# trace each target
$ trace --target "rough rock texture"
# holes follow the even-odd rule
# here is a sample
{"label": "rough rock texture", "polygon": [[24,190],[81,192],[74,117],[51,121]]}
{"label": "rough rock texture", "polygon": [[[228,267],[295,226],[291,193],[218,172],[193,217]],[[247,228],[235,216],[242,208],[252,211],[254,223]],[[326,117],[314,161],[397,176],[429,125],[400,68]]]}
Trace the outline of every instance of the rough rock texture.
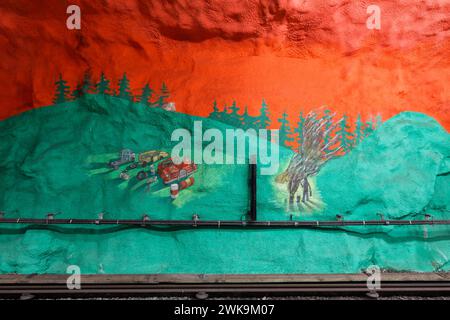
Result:
{"label": "rough rock texture", "polygon": [[404,112],[388,120],[370,136],[364,140],[348,155],[329,162],[318,175],[318,185],[324,201],[330,210],[341,213],[348,214],[353,219],[364,218],[377,218],[376,213],[383,213],[386,217],[394,219],[435,210],[443,217],[448,218],[450,208],[449,203],[450,196],[448,178],[450,174],[450,135],[433,119],[418,113]]}
{"label": "rough rock texture", "polygon": [[[89,95],[73,102],[32,110],[0,122],[0,176],[0,207],[11,217],[27,216],[42,217],[48,212],[61,212],[59,218],[93,218],[100,212],[107,212],[107,218],[138,219],[144,211],[153,218],[190,219],[194,211],[203,219],[239,219],[248,208],[248,166],[202,165],[194,176],[196,180],[195,186],[181,192],[176,201],[170,201],[168,187],[147,192],[135,179],[126,182],[118,179],[119,171],[108,170],[106,163],[117,156],[117,151],[125,146],[137,151],[159,148],[169,150],[172,145],[168,137],[174,128],[192,128],[192,122],[198,117],[151,108],[114,97]],[[68,265],[78,265],[83,273],[342,273],[359,272],[374,263],[388,270],[435,271],[449,270],[448,258],[450,254],[449,226],[363,227],[344,230],[334,229],[229,230],[225,229],[161,230],[139,228],[86,226],[33,226],[1,225],[0,230],[0,273],[65,273]],[[419,211],[427,200],[435,215],[443,214],[449,210],[448,167],[448,134],[432,119],[420,114],[406,113],[391,120],[350,154],[327,165],[319,178],[320,194],[326,199],[331,216],[324,213],[302,214],[295,219],[331,219],[337,210],[352,210],[351,218],[373,218],[372,209],[396,215],[397,208],[407,211]],[[281,194],[272,175],[258,178],[258,210],[260,219],[289,219],[283,205],[288,193]],[[362,187],[367,189],[367,198],[383,202],[386,207],[374,201],[365,207],[368,211],[364,216],[351,200],[363,195]],[[383,178],[389,191],[385,194],[373,186],[370,177]],[[203,119],[203,126],[223,130],[226,126],[209,119]],[[282,149],[282,160],[290,159],[291,151]],[[429,190],[435,177],[436,183],[435,193]],[[338,183],[339,172],[346,182]],[[364,170],[364,178],[355,179]],[[404,201],[396,196],[405,195]]]}
{"label": "rough rock texture", "polygon": [[[203,216],[208,212],[208,219],[238,219],[248,211],[248,169],[247,165],[199,165],[194,185],[180,194],[176,201],[171,201],[169,188],[163,185],[160,177],[158,184],[151,186],[151,191],[147,191],[145,181],[139,181],[135,178],[141,167],[128,171],[132,179],[124,181],[118,177],[128,164],[122,165],[119,170],[113,170],[107,166],[108,161],[117,160],[119,151],[126,147],[138,153],[150,150],[163,150],[170,153],[178,141],[171,141],[171,136],[175,129],[184,128],[192,133],[195,120],[201,120],[203,130],[210,128],[225,130],[227,126],[219,122],[175,112],[170,112],[114,97],[98,95],[89,95],[80,99],[63,104],[33,110],[0,122],[0,171],[3,177],[3,182],[0,187],[0,209],[23,216],[41,216],[47,212],[60,212],[66,217],[93,217],[99,212],[109,212],[116,218],[139,218],[145,211],[154,218],[190,219],[195,211]],[[287,160],[292,152],[286,149],[281,149],[282,158]],[[266,184],[270,177],[266,176],[262,183]]]}
{"label": "rough rock texture", "polygon": [[293,119],[300,109],[308,109],[326,104],[335,110],[354,114],[359,111],[365,116],[381,113],[385,119],[404,110],[420,111],[435,117],[449,130],[449,93],[445,86],[450,82],[449,61],[449,23],[450,1],[376,1],[381,9],[381,30],[368,30],[365,25],[367,1],[328,0],[324,1],[297,0],[201,1],[178,0],[174,1],[70,1],[81,5],[83,27],[78,31],[67,30],[65,25],[67,1],[54,0],[40,2],[5,0],[0,3],[0,44],[3,49],[0,53],[0,118],[52,102],[55,79],[61,71],[72,86],[80,79],[85,69],[90,69],[97,77],[102,69],[115,84],[124,71],[128,72],[134,93],[138,94],[147,80],[156,88],[166,80],[179,110],[203,116],[211,110],[212,100],[217,99],[220,106],[236,98],[241,105],[248,104],[250,112],[255,112],[264,97],[274,109],[272,116],[277,117],[285,108]]}
{"label": "rough rock texture", "polygon": [[[102,70],[115,86],[125,71],[131,80],[132,93],[137,95],[147,81],[156,89],[166,81],[178,110],[196,115],[207,115],[215,98],[220,106],[235,99],[254,114],[265,97],[274,118],[286,109],[292,121],[302,112],[325,104],[339,113],[362,114],[364,118],[379,113],[386,119],[404,110],[421,111],[437,119],[445,128],[450,129],[449,15],[450,1],[376,1],[382,10],[382,30],[368,30],[365,25],[367,1],[277,1],[271,0],[193,1],[183,0],[139,1],[45,1],[3,0],[0,4],[0,119],[52,103],[57,76],[61,72],[73,88],[88,68],[97,79]],[[90,229],[65,227],[1,226],[0,273],[65,273],[68,265],[79,265],[83,273],[298,273],[358,272],[372,264],[395,270],[432,271],[450,270],[449,226],[418,227],[291,230],[185,230],[169,232],[139,229],[106,228]],[[153,198],[118,179],[116,174],[104,170],[105,165],[124,145],[141,150],[170,147],[167,136],[174,128],[191,127],[194,117],[143,108],[119,99],[87,96],[82,100],[25,113],[0,123],[0,207],[11,215],[41,216],[50,211],[61,211],[63,217],[92,217],[102,210],[116,218],[135,218],[148,211],[153,217],[188,218],[200,209],[202,218],[238,218],[247,208],[246,168],[237,166],[228,168],[206,167],[196,174],[197,184],[182,194],[173,205],[165,188]],[[329,163],[319,177],[318,186],[329,211],[311,218],[326,219],[341,210],[355,218],[374,218],[371,212],[380,211],[392,217],[421,213],[425,208],[437,216],[445,216],[449,208],[448,134],[434,121],[424,116],[410,113],[393,119],[346,157]],[[268,180],[261,179],[258,200],[261,218],[288,219],[282,202],[285,197]],[[76,31],[66,29],[66,7],[73,3],[81,5],[83,29]]]}

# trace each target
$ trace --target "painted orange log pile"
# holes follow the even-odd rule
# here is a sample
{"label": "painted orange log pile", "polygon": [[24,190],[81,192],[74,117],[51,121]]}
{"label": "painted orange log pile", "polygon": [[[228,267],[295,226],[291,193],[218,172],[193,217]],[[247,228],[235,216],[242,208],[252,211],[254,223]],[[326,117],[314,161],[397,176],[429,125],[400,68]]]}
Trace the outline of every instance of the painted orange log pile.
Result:
{"label": "painted orange log pile", "polygon": [[[211,111],[214,98],[222,106],[236,100],[240,106],[248,105],[249,113],[257,113],[263,98],[269,103],[274,120],[285,110],[293,120],[301,109],[305,111],[325,105],[340,113],[347,112],[351,117],[360,111],[364,117],[380,113],[384,119],[404,110],[421,111],[437,119],[450,130],[450,17],[450,0],[434,1],[378,0],[373,3],[381,7],[381,30],[369,30],[366,26],[368,1],[310,0],[224,0],[98,1],[49,1],[3,0],[0,5],[0,119],[37,107],[51,104],[54,94],[54,83],[61,72],[72,87],[88,69],[97,79],[102,70],[116,86],[123,72],[127,72],[133,93],[138,94],[146,82],[158,89],[163,81],[167,83],[178,111],[205,116]],[[82,10],[81,30],[68,30],[66,26],[68,4],[78,4]]]}

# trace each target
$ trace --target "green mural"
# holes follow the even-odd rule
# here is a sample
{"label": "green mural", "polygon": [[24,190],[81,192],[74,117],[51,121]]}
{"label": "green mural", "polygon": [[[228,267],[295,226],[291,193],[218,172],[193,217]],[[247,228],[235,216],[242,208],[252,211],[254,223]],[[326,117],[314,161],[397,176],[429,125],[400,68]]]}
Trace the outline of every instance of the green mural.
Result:
{"label": "green mural", "polygon": [[[96,218],[100,212],[110,219],[140,219],[145,215],[151,219],[187,220],[196,215],[205,220],[243,220],[249,211],[248,164],[206,164],[205,159],[176,163],[171,152],[179,141],[171,139],[175,130],[184,129],[186,133],[194,132],[196,123],[201,122],[203,133],[212,128],[226,137],[226,130],[266,128],[272,124],[270,118],[279,116],[279,166],[274,174],[257,176],[258,195],[257,201],[258,219],[272,221],[293,219],[318,221],[335,219],[336,213],[353,220],[379,219],[379,214],[388,219],[422,219],[425,215],[444,220],[449,214],[450,135],[433,119],[420,113],[404,112],[381,124],[381,117],[365,119],[359,114],[356,119],[334,113],[331,107],[297,114],[297,121],[292,128],[287,114],[273,115],[268,103],[263,99],[257,115],[252,115],[246,105],[242,109],[236,100],[220,110],[218,101],[213,102],[210,117],[204,118],[175,112],[169,106],[167,85],[163,84],[159,93],[154,94],[149,83],[144,84],[137,97],[133,95],[132,81],[124,74],[119,82],[118,91],[114,93],[106,76],[102,72],[96,85],[87,72],[75,95],[71,95],[69,86],[61,74],[55,84],[55,105],[35,109],[0,122],[0,170],[3,182],[0,186],[1,209],[9,217],[42,217],[51,212],[62,218]],[[0,273],[65,273],[66,265],[77,264],[86,273],[300,273],[357,272],[374,263],[387,270],[434,271],[449,270],[450,249],[447,226],[373,226],[275,230],[177,229],[133,228],[129,226],[104,226],[82,227],[66,226],[2,225],[0,231]],[[213,142],[204,140],[197,143],[192,135],[192,148],[206,149]],[[214,149],[228,155],[235,152],[224,147]],[[269,136],[267,146],[276,142]],[[258,169],[268,165],[258,162]],[[239,257],[239,263],[228,262]]]}

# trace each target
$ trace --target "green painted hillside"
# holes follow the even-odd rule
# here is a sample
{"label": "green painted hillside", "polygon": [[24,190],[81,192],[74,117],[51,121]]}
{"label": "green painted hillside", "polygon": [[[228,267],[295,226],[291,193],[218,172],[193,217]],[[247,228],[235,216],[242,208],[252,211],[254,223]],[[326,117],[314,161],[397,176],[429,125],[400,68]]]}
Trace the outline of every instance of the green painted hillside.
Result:
{"label": "green painted hillside", "polygon": [[[153,218],[176,219],[190,219],[193,213],[199,213],[203,219],[238,219],[248,211],[248,165],[199,165],[198,170],[194,175],[195,185],[182,191],[176,201],[171,201],[169,187],[160,180],[148,188],[146,181],[137,181],[136,174],[143,169],[139,167],[128,172],[131,178],[127,181],[121,179],[120,174],[130,163],[123,164],[117,171],[107,166],[108,162],[118,159],[121,149],[129,148],[137,154],[150,150],[161,150],[170,153],[176,142],[171,142],[171,134],[175,129],[184,128],[192,132],[194,121],[202,120],[203,129],[216,128],[224,132],[229,127],[219,122],[175,112],[169,112],[159,108],[152,108],[115,97],[88,95],[76,101],[30,111],[0,123],[0,153],[3,157],[0,168],[4,183],[0,186],[2,210],[26,216],[42,217],[49,212],[61,212],[59,217],[76,218],[94,218],[100,212],[107,212],[108,218],[139,219],[145,212]],[[269,200],[273,198],[273,177],[261,176],[260,184],[268,186]],[[288,161],[291,151],[284,149],[280,153],[284,162]],[[278,208],[267,201],[261,201],[262,206],[268,203],[268,210]]]}
{"label": "green painted hillside", "polygon": [[[248,208],[248,165],[199,165],[194,186],[182,191],[175,201],[170,200],[169,188],[160,181],[149,188],[134,178],[139,168],[129,170],[130,180],[122,180],[119,176],[127,164],[114,171],[106,163],[118,158],[120,150],[128,148],[138,153],[155,149],[170,152],[175,142],[169,141],[172,130],[179,128],[192,129],[194,120],[202,120],[204,129],[217,128],[222,131],[230,127],[213,120],[152,108],[113,97],[88,95],[75,101],[33,110],[0,122],[0,172],[2,179],[0,186],[0,209],[12,217],[44,217],[47,212],[60,212],[60,218],[96,218],[99,212],[105,212],[107,218],[140,219],[145,212],[153,218],[190,219],[193,213],[199,214],[201,219],[240,219]],[[78,265],[83,273],[341,273],[358,272],[373,264],[389,270],[433,271],[449,269],[450,243],[448,226],[348,228],[277,230],[160,230],[110,227],[34,226],[0,225],[0,273],[65,273],[67,265]],[[449,201],[449,135],[433,119],[421,114],[403,113],[385,123],[348,154],[329,162],[311,182],[314,191],[312,201],[305,204],[300,203],[293,213],[296,219],[333,219],[336,213],[343,213],[346,219],[374,219],[378,211],[391,218],[421,218],[425,211],[448,219]],[[286,209],[286,186],[275,183],[275,176],[258,176],[258,209],[260,219],[288,219],[291,212]],[[280,172],[284,170],[292,154],[290,150],[282,149]]]}
{"label": "green painted hillside", "polygon": [[320,173],[318,177],[318,184],[323,196],[323,201],[328,204],[325,212],[331,213],[330,210],[344,214],[353,219],[360,219],[375,218],[377,213],[383,214],[385,218],[395,219],[420,217],[427,213],[432,213],[436,219],[450,219],[450,135],[432,118],[420,113],[404,112],[390,119],[380,128],[360,143],[350,154],[329,162]]}

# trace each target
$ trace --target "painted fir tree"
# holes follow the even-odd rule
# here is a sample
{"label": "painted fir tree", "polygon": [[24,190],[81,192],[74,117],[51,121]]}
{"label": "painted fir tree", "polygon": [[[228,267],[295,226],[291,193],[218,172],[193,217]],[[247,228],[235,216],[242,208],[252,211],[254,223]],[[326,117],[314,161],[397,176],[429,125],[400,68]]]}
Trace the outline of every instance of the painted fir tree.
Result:
{"label": "painted fir tree", "polygon": [[73,91],[72,90],[71,96],[73,100],[75,100],[83,96],[83,85],[82,83],[78,83]]}
{"label": "painted fir tree", "polygon": [[151,99],[153,92],[153,91],[150,86],[149,83],[147,83],[142,90],[142,94],[141,94],[139,102],[148,106],[151,104]]}
{"label": "painted fir tree", "polygon": [[220,112],[218,107],[217,102],[215,99],[213,102],[213,111],[209,114],[209,118],[216,120],[220,120]]}
{"label": "painted fir tree", "polygon": [[233,115],[238,115],[238,113],[240,109],[237,105],[236,101],[233,101],[233,102],[229,109],[231,111],[230,114]]}
{"label": "painted fir tree", "polygon": [[380,127],[382,123],[382,119],[381,115],[377,115],[376,117],[375,124],[375,129],[379,128]]}
{"label": "painted fir tree", "polygon": [[220,120],[221,121],[227,123],[228,123],[229,118],[228,107],[225,103],[222,111],[223,112],[220,112],[218,116]]}
{"label": "painted fir tree", "polygon": [[353,135],[350,129],[350,127],[348,123],[348,115],[344,114],[339,126],[337,133],[339,136],[340,145],[341,149],[344,153],[348,153],[352,148],[353,144]]}
{"label": "painted fir tree", "polygon": [[126,73],[125,72],[123,76],[119,81],[119,90],[117,96],[120,98],[132,100],[132,96],[130,90],[130,82],[126,75]]}
{"label": "painted fir tree", "polygon": [[242,127],[245,129],[251,129],[249,128],[257,129],[257,125],[255,119],[255,117],[252,117],[248,112],[248,106],[245,106],[244,111],[244,112],[241,117],[242,121]]}
{"label": "painted fir tree", "polygon": [[228,107],[225,103],[224,106],[222,113],[224,114],[228,114]]}
{"label": "painted fir tree", "polygon": [[295,140],[292,136],[292,131],[287,118],[288,116],[286,112],[284,112],[281,118],[277,120],[281,125],[279,129],[279,139],[280,145],[289,146],[288,144],[293,141]]}
{"label": "painted fir tree", "polygon": [[166,84],[165,83],[164,81],[162,84],[161,91],[162,95],[168,98],[170,96],[168,88]]}
{"label": "painted fir tree", "polygon": [[373,133],[374,129],[374,126],[373,119],[371,116],[368,121],[365,124],[364,132],[364,136],[366,137]]}
{"label": "painted fir tree", "polygon": [[87,94],[92,92],[93,84],[92,85],[91,75],[89,71],[84,72],[83,80],[79,83],[78,83],[75,89],[72,93],[72,95],[73,99],[77,99]]}
{"label": "painted fir tree", "polygon": [[355,147],[357,145],[363,140],[364,136],[364,123],[361,118],[361,116],[362,115],[358,114],[356,122],[355,130],[354,143]]}
{"label": "painted fir tree", "polygon": [[91,78],[91,73],[88,71],[86,71],[83,78],[82,87],[82,95],[90,93],[93,91],[93,82]]}
{"label": "painted fir tree", "polygon": [[160,90],[160,94],[157,101],[157,105],[160,109],[161,108],[167,103],[167,99],[168,99],[170,95],[167,85],[163,82]]}
{"label": "painted fir tree", "polygon": [[62,78],[62,74],[60,74],[59,77],[58,81],[55,82],[56,88],[56,92],[54,100],[54,104],[63,103],[69,100],[70,87],[67,85],[67,81],[66,81]]}
{"label": "painted fir tree", "polygon": [[242,118],[240,114],[239,113],[240,109],[237,105],[236,101],[233,101],[232,105],[229,107],[230,113],[228,113],[228,123],[236,127],[238,127],[242,126]]}
{"label": "painted fir tree", "polygon": [[271,122],[270,118],[269,117],[269,111],[268,106],[265,100],[266,99],[263,99],[261,104],[260,115],[257,117],[256,122],[258,128],[260,129],[264,129],[268,128]]}
{"label": "painted fir tree", "polygon": [[303,117],[303,112],[300,112],[299,119],[297,123],[297,127],[294,130],[294,134],[295,132],[297,137],[296,141],[299,146],[303,143],[303,130],[305,119],[304,115]]}
{"label": "painted fir tree", "polygon": [[99,94],[109,94],[110,92],[110,85],[109,87],[110,81],[104,76],[106,75],[102,72],[100,76],[100,78],[97,84],[96,85],[96,93]]}

